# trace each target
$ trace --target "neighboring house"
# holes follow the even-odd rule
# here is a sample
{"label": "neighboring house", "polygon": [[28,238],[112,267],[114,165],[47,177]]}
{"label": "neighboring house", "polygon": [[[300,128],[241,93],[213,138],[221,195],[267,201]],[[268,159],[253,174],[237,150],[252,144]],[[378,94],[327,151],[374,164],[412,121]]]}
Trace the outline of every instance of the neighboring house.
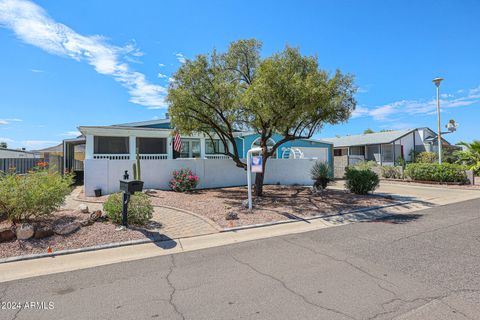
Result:
{"label": "neighboring house", "polygon": [[[326,138],[323,140],[334,144],[334,154],[335,158],[342,157],[347,160],[346,165],[351,165],[359,161],[375,161],[381,165],[394,165],[399,158],[403,159],[407,162],[412,162],[416,153],[425,151],[438,152],[437,134],[429,128],[424,127],[420,128],[399,130],[357,135],[346,136],[333,138]],[[442,138],[443,145],[450,145],[450,143]],[[336,158],[335,162],[340,162]]]}
{"label": "neighboring house", "polygon": [[[44,158],[47,163],[51,156],[55,156],[62,157],[64,156],[64,146],[63,142],[55,146],[42,149],[35,151],[41,156],[39,157]],[[74,156],[75,160],[79,160],[81,161],[85,159],[85,146],[84,144],[82,145],[78,145],[74,146]]]}
{"label": "neighboring house", "polygon": [[16,149],[0,148],[0,159],[13,158],[37,158],[36,154],[33,152],[27,151],[23,149]]}
{"label": "neighboring house", "polygon": [[[118,180],[123,174],[124,170],[131,170],[138,149],[140,159],[152,161],[142,161],[142,177],[147,188],[168,188],[168,184],[172,171],[182,167],[188,167],[195,171],[200,177],[201,183],[200,187],[204,188],[239,185],[244,185],[246,177],[244,170],[236,167],[234,163],[225,153],[223,144],[218,137],[212,136],[213,140],[203,134],[181,135],[182,146],[180,152],[176,152],[173,147],[173,131],[168,116],[166,119],[120,124],[109,126],[82,126],[77,129],[85,136],[85,192],[90,196],[93,192],[93,188],[101,188],[105,194],[118,191]],[[309,139],[303,139],[287,142],[279,147],[275,155],[268,166],[267,172],[266,183],[297,183],[301,184],[312,183],[309,172],[315,158],[326,162],[333,167],[333,144],[321,140]],[[248,150],[259,145],[259,134],[251,132],[236,132],[235,137],[235,145],[241,158],[245,158]],[[273,145],[283,137],[279,135],[273,135],[268,144]],[[70,141],[64,140],[65,149],[70,148]],[[229,144],[229,150],[233,153],[233,145]],[[278,160],[287,158],[292,160],[284,161]]]}

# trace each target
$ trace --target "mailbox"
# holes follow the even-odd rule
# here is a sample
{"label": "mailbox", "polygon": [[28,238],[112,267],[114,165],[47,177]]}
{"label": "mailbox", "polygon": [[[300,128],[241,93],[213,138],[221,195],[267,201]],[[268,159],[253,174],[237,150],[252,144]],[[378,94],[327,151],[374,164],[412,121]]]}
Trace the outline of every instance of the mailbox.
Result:
{"label": "mailbox", "polygon": [[143,189],[144,182],[143,181],[135,180],[120,180],[120,190],[124,192],[129,194],[133,194],[136,192],[141,192]]}

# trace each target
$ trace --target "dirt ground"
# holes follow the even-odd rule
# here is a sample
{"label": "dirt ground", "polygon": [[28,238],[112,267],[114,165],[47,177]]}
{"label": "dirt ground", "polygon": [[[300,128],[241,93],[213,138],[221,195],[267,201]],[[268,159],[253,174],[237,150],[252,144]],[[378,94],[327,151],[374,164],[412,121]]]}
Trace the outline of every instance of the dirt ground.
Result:
{"label": "dirt ground", "polygon": [[[311,194],[310,188],[304,187],[278,186],[264,186],[264,196],[254,200],[254,208],[251,212],[242,206],[242,202],[247,199],[247,187],[238,187],[202,190],[184,193],[179,193],[171,191],[162,191],[158,190],[151,194],[154,205],[165,205],[187,210],[206,217],[223,227],[242,226],[270,222],[304,218],[313,216],[326,215],[359,209],[386,205],[394,203],[394,200],[374,195],[356,195],[344,191],[327,189],[322,194],[316,195]],[[240,219],[231,221],[225,219],[227,213],[234,211]]]}

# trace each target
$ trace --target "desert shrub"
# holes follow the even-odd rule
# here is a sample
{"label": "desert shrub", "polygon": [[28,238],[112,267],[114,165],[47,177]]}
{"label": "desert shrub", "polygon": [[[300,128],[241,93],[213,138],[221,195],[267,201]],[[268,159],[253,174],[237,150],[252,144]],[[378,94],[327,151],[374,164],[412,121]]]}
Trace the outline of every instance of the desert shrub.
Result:
{"label": "desert shrub", "polygon": [[415,162],[418,163],[434,163],[438,161],[438,158],[437,153],[431,152],[425,152],[427,151],[419,153],[415,157]]}
{"label": "desert shrub", "polygon": [[442,182],[456,182],[463,183],[467,182],[465,171],[465,167],[461,165],[445,163],[441,164],[433,163],[414,163],[412,164],[408,164],[405,171],[405,176],[406,176],[413,180],[427,181]]}
{"label": "desert shrub", "polygon": [[316,160],[310,171],[312,180],[314,180],[314,188],[326,189],[328,183],[332,180],[331,176],[332,176],[330,168],[328,164],[322,161],[318,160]]}
{"label": "desert shrub", "polygon": [[69,174],[61,175],[56,171],[39,168],[24,175],[19,175],[13,172],[0,175],[0,212],[6,213],[8,219],[17,222],[49,215],[58,209],[63,203],[66,197],[71,191],[71,185],[73,181],[73,176]]}
{"label": "desert shrub", "polygon": [[375,161],[369,160],[371,161],[363,161],[359,162],[353,166],[355,167],[353,168],[360,170],[369,170],[373,168],[374,167],[378,166],[377,162]]}
{"label": "desert shrub", "polygon": [[[130,200],[128,205],[128,209],[127,220],[128,224],[141,225],[147,223],[152,217],[153,211],[153,207],[149,198],[147,194],[141,193],[136,193],[130,196]],[[121,224],[122,220],[122,193],[116,193],[110,195],[103,205],[103,208],[110,220],[111,220],[115,223]]]}
{"label": "desert shrub", "polygon": [[171,189],[177,192],[183,192],[192,190],[197,187],[200,178],[196,175],[194,175],[190,169],[186,168],[187,169],[182,169],[173,171],[172,176],[173,176],[169,183]]}
{"label": "desert shrub", "polygon": [[402,177],[401,171],[399,167],[391,166],[382,166],[381,169],[382,175],[384,178],[391,179],[401,179]]}
{"label": "desert shrub", "polygon": [[357,194],[367,194],[377,188],[379,184],[379,179],[378,175],[374,172],[367,169],[361,170],[354,168],[347,168],[345,175],[346,182],[345,187],[351,192]]}

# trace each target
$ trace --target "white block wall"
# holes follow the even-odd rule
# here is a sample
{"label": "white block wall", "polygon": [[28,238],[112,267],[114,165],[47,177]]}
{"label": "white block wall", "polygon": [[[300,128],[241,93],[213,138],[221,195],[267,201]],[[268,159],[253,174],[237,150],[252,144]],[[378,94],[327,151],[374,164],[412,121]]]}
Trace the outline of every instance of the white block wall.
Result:
{"label": "white block wall", "polygon": [[[211,188],[246,185],[246,171],[235,166],[234,162],[229,159],[174,159],[170,160],[141,160],[141,178],[145,182],[144,189],[169,189],[169,183],[173,171],[182,168],[189,168],[199,177],[200,181],[198,188]],[[98,188],[102,189],[102,194],[108,194],[119,191],[119,181],[123,176],[125,170],[127,169],[132,179],[132,164],[136,161],[128,160],[86,159],[84,163],[85,170],[84,183],[86,196],[94,196],[94,190]],[[293,184],[306,185],[311,185],[310,170],[315,160],[311,159],[268,159],[266,167],[265,184],[282,184],[289,185]]]}

